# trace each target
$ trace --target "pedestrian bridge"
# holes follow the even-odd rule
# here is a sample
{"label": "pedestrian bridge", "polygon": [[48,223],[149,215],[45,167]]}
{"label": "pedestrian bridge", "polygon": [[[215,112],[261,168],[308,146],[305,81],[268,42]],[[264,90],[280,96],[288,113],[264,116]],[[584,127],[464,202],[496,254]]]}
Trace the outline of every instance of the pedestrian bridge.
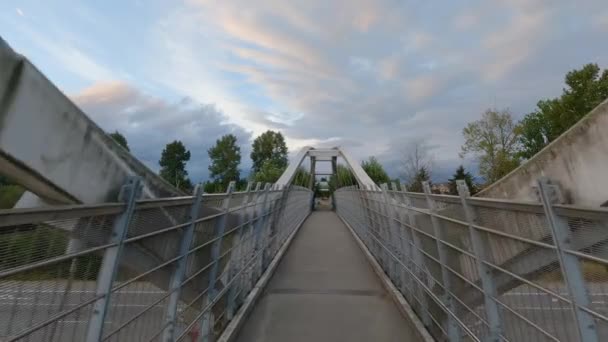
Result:
{"label": "pedestrian bridge", "polygon": [[[470,196],[465,184],[460,182],[457,196],[433,194],[428,183],[422,193],[409,192],[402,184],[375,184],[344,148],[303,148],[275,184],[251,184],[239,192],[231,183],[223,194],[205,194],[199,184],[192,195],[177,191],[114,142],[31,64],[0,41],[0,173],[10,176],[31,191],[23,197],[18,208],[0,211],[0,341],[442,341],[601,341],[608,340],[608,208],[562,204],[559,187],[548,178],[535,179],[533,199],[513,200]],[[314,176],[305,187],[292,184],[297,168],[309,158],[312,176],[318,163],[328,162],[334,174],[340,162],[353,174],[352,184],[339,184],[328,201],[313,197]],[[598,190],[594,202],[606,197]]]}

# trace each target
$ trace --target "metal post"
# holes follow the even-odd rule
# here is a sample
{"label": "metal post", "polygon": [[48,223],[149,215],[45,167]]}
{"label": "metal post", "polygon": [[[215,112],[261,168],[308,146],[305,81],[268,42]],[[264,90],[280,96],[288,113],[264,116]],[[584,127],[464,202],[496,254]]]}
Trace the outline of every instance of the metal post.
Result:
{"label": "metal post", "polygon": [[492,269],[482,261],[490,259],[485,246],[489,245],[488,241],[484,237],[474,226],[476,221],[476,215],[472,208],[468,202],[470,195],[469,188],[464,180],[456,180],[457,188],[468,225],[469,235],[474,253],[476,258],[476,264],[481,281],[484,294],[484,303],[486,315],[489,326],[489,335],[487,341],[497,342],[502,341],[500,337],[503,332],[501,320],[499,313],[498,306],[494,299],[497,295],[496,287],[492,274]]}
{"label": "metal post", "polygon": [[110,243],[117,244],[106,249],[98,276],[96,292],[96,296],[103,296],[94,302],[92,313],[88,323],[86,342],[97,342],[101,340],[103,332],[103,327],[109,304],[111,295],[111,289],[117,273],[124,242],[128,232],[128,228],[135,209],[137,199],[141,192],[141,181],[136,176],[128,179],[126,183],[121,189],[119,196],[119,201],[125,202],[125,210],[115,221],[110,239]]}
{"label": "metal post", "polygon": [[[249,226],[248,237],[246,238],[246,242],[247,246],[245,250],[246,251],[245,258],[248,259],[255,255],[255,244],[256,228],[260,217],[258,207],[258,202],[260,201],[261,195],[260,188],[261,190],[261,182],[257,182],[256,186],[254,190],[254,198],[253,200],[254,204],[252,210],[251,219],[249,222]],[[246,273],[246,287],[245,291],[241,291],[239,295],[243,295],[243,292],[248,293],[254,284],[254,265],[251,265],[248,269]],[[243,263],[243,268],[247,262],[246,259]]]}
{"label": "metal post", "polygon": [[[396,208],[392,205],[393,216],[395,221],[397,233],[397,238],[399,241],[399,251],[398,255],[403,263],[406,264],[405,256],[408,255],[410,250],[408,245],[403,236],[405,229],[402,225],[403,219],[401,215],[401,212],[398,207]],[[411,282],[412,278],[407,276],[407,272],[402,265],[398,265],[399,269],[399,280],[401,291],[404,295],[406,288],[412,289]],[[388,196],[391,202],[394,202],[396,207],[399,203],[399,200],[396,194],[398,190],[397,183],[393,182],[391,184],[392,194]],[[408,277],[410,281],[409,287],[406,285]]]}
{"label": "metal post", "polygon": [[[374,221],[376,226],[376,230],[381,239],[386,243],[387,247],[390,251],[390,238],[386,232],[388,231],[382,226],[383,217],[380,213],[382,209],[377,198],[377,192],[376,188],[369,185],[367,189],[371,192],[372,198],[372,204],[375,208],[373,214],[376,218]],[[390,276],[391,270],[391,258],[389,252],[381,246],[379,246],[379,250],[380,250],[383,256],[384,261],[380,264],[384,269]]]}
{"label": "metal post", "polygon": [[268,226],[268,231],[265,235],[268,243],[264,249],[264,268],[268,265],[274,253],[279,242],[276,238],[273,242],[271,238],[277,234],[279,221],[283,213],[285,202],[287,195],[288,186],[284,186],[280,191],[281,196],[280,199],[273,201],[273,211],[271,216],[272,220]]}
{"label": "metal post", "polygon": [[[235,182],[231,181],[228,186],[225,199],[223,200],[222,207],[223,214],[217,218],[215,226],[214,238],[218,239],[212,244],[211,251],[211,261],[212,263],[209,274],[209,284],[207,290],[207,300],[203,302],[203,306],[205,306],[209,303],[213,302],[217,293],[215,285],[216,284],[218,271],[220,267],[220,259],[219,261],[223,237],[227,221],[228,212],[230,208],[230,202],[235,186]],[[212,337],[214,322],[213,307],[211,306],[207,312],[203,316],[201,331],[203,341],[213,341],[213,335]]]}
{"label": "metal post", "polygon": [[[386,216],[387,225],[386,234],[388,238],[387,244],[391,251],[394,255],[398,255],[402,252],[395,245],[399,240],[398,233],[398,229],[395,228],[395,217],[394,208],[391,201],[388,196],[388,187],[386,183],[381,185],[381,194],[384,204],[384,213]],[[388,269],[389,275],[396,284],[400,287],[400,277],[398,277],[398,272],[401,268],[397,260],[395,260],[389,256],[389,262]]]}
{"label": "metal post", "polygon": [[[441,223],[438,218],[433,215],[437,213],[435,201],[431,197],[431,191],[429,183],[426,181],[422,183],[428,207],[430,212],[430,216],[434,232],[435,240],[441,268],[443,286],[444,288],[444,303],[449,311],[453,314],[457,314],[454,309],[453,300],[451,292],[451,284],[449,271],[446,266],[448,263],[447,247],[440,241],[444,240],[443,228]],[[448,318],[448,336],[450,341],[460,341],[461,338],[459,328],[452,315],[446,313]]]}
{"label": "metal post", "polygon": [[169,283],[169,290],[171,294],[168,301],[166,319],[165,318],[166,326],[163,335],[163,341],[168,342],[174,341],[175,328],[177,308],[181,291],[182,283],[186,268],[188,257],[188,253],[193,240],[194,232],[200,209],[203,195],[203,184],[197,184],[195,188],[193,200],[188,219],[191,223],[183,229],[179,252],[180,259],[178,260]]}
{"label": "metal post", "polygon": [[571,307],[573,316],[578,326],[580,341],[585,342],[597,342],[598,338],[596,326],[594,318],[587,312],[579,307],[589,308],[590,303],[580,262],[576,256],[566,252],[572,250],[571,241],[572,239],[570,229],[567,221],[555,213],[551,200],[551,193],[556,191],[555,186],[551,185],[547,178],[543,177],[538,180],[539,193],[544,209],[547,222],[551,230],[563,276],[571,298]]}
{"label": "metal post", "polygon": [[[337,157],[333,156],[331,161],[332,169],[332,174],[334,177],[336,181],[336,188],[334,189],[334,193],[338,189],[339,185],[338,187],[339,182],[337,174]],[[334,194],[333,193],[332,195],[332,210],[336,210],[336,203]]]}
{"label": "metal post", "polygon": [[[249,207],[251,195],[252,182],[249,182],[246,187],[245,194],[242,204],[243,207],[242,212],[238,217],[238,227],[237,237],[233,243],[234,252],[231,256],[230,261],[230,267],[228,279],[232,279],[242,266],[243,236],[244,226],[249,219]],[[227,317],[230,321],[233,316],[236,305],[236,297],[237,291],[240,286],[240,280],[243,277],[242,272],[239,277],[239,281],[233,281],[228,294],[228,299],[226,304]]]}
{"label": "metal post", "polygon": [[[407,212],[409,227],[404,231],[409,233],[408,239],[411,241],[410,246],[413,262],[411,263],[419,269],[412,269],[412,273],[418,273],[420,280],[424,279],[429,276],[425,272],[426,268],[424,256],[421,251],[423,246],[417,231],[410,227],[417,227],[415,214],[412,210],[413,205],[409,197],[404,193],[406,189],[402,187],[402,193],[405,203],[408,208]],[[423,324],[428,327],[431,326],[432,322],[429,315],[429,307],[426,293],[421,283],[416,286],[421,307],[421,312]]]}
{"label": "metal post", "polygon": [[310,168],[310,172],[311,178],[309,181],[309,189],[314,192],[315,191],[314,186],[315,188],[316,176],[316,157],[310,157],[310,164],[311,162]]}
{"label": "metal post", "polygon": [[260,251],[264,248],[263,243],[263,235],[268,215],[268,197],[270,190],[270,184],[266,183],[264,187],[264,192],[261,211],[260,209],[259,217],[256,223],[255,232],[255,250],[254,255],[258,255],[259,260],[255,262],[256,265],[254,278],[256,279],[262,274],[263,264],[263,250],[260,254]]}

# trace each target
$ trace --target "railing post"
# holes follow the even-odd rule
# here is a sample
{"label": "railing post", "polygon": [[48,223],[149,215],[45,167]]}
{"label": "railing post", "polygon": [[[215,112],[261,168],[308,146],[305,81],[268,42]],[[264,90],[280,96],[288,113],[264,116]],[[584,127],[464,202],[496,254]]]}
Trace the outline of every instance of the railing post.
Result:
{"label": "railing post", "polygon": [[[384,211],[386,215],[388,224],[388,238],[387,245],[391,248],[394,255],[398,256],[403,252],[397,248],[395,244],[401,240],[398,234],[398,229],[395,228],[395,215],[394,208],[391,201],[388,196],[388,188],[387,184],[381,184],[381,191],[385,209]],[[389,275],[399,288],[401,285],[401,280],[398,272],[401,268],[397,260],[390,260],[393,262],[389,262]]]}
{"label": "railing post", "polygon": [[[376,190],[371,186],[367,186],[368,193],[371,197],[371,202],[369,202],[370,207],[373,208],[370,212],[371,216],[376,219],[371,219],[372,227],[375,227],[375,230],[379,238],[384,240],[388,243],[388,238],[384,236],[383,229],[381,222],[382,218],[379,212],[381,210],[376,197]],[[389,253],[385,250],[379,244],[378,249],[381,256],[380,261],[381,266],[388,272],[389,267],[390,259]]]}
{"label": "railing post", "polygon": [[[216,285],[218,271],[220,267],[220,255],[223,237],[227,221],[228,212],[230,208],[230,202],[235,186],[235,182],[231,181],[228,186],[225,199],[223,200],[222,207],[223,214],[217,218],[215,226],[214,238],[218,239],[212,244],[211,251],[211,261],[212,263],[209,274],[209,284],[207,290],[207,300],[203,302],[203,307],[215,300],[216,292],[215,283]],[[213,341],[213,329],[214,323],[213,306],[211,306],[208,311],[203,314],[201,332],[202,338],[204,342]]]}
{"label": "railing post", "polygon": [[267,240],[267,244],[264,248],[264,268],[269,264],[271,259],[274,254],[275,248],[277,250],[278,238],[272,238],[278,234],[278,225],[283,212],[288,187],[286,185],[281,189],[276,189],[280,191],[281,196],[278,200],[274,200],[272,207],[273,211],[271,216],[272,220],[268,225],[268,232],[269,233],[265,234]]}
{"label": "railing post", "polygon": [[269,213],[268,198],[270,190],[270,184],[266,183],[264,187],[264,192],[263,197],[262,206],[259,217],[256,223],[255,232],[255,250],[254,255],[259,254],[258,256],[259,260],[255,261],[256,266],[254,278],[257,279],[262,273],[263,268],[264,246],[263,236],[265,228],[266,223],[268,219]]}
{"label": "railing post", "polygon": [[488,244],[487,239],[484,239],[481,233],[474,227],[476,220],[476,215],[468,201],[470,194],[468,186],[464,180],[456,180],[458,192],[468,225],[469,235],[474,253],[476,258],[476,263],[484,294],[484,307],[490,330],[487,341],[498,342],[503,331],[497,303],[495,301],[497,294],[495,283],[492,274],[492,270],[482,261],[490,260],[486,248]]}
{"label": "railing post", "polygon": [[[402,186],[402,192],[406,206],[408,207],[407,214],[410,227],[406,232],[409,230],[410,236],[407,237],[410,239],[411,256],[412,264],[419,268],[411,270],[413,273],[420,272],[419,275],[425,275],[419,277],[422,280],[429,276],[424,272],[427,268],[425,262],[423,253],[421,251],[423,247],[417,232],[413,227],[416,227],[416,218],[411,208],[413,207],[412,202],[405,192],[404,186]],[[423,324],[428,327],[431,326],[432,322],[429,313],[429,307],[426,293],[421,283],[416,286],[421,307],[421,312]]]}
{"label": "railing post", "polygon": [[[422,183],[426,199],[433,228],[437,250],[440,262],[444,292],[444,303],[449,311],[453,314],[457,314],[454,309],[455,308],[451,292],[451,277],[448,268],[445,266],[448,265],[448,259],[447,248],[442,242],[444,239],[443,228],[441,223],[435,215],[437,211],[435,202],[431,196],[431,191],[429,183],[426,181]],[[453,316],[446,312],[448,320],[448,336],[450,341],[460,341],[461,338],[459,328]]]}
{"label": "railing post", "polygon": [[201,205],[203,194],[203,184],[197,184],[194,191],[193,203],[190,209],[189,218],[190,224],[184,228],[181,239],[179,253],[180,258],[177,262],[170,280],[169,287],[171,294],[168,301],[166,317],[165,321],[166,325],[163,335],[163,341],[168,342],[173,342],[174,338],[176,322],[176,317],[177,309],[188,258],[188,253],[193,239],[196,223]]}
{"label": "railing post", "polygon": [[[259,210],[260,203],[259,203],[262,197],[261,190],[262,182],[257,182],[254,191],[254,195],[253,199],[254,203],[252,211],[252,216],[249,225],[248,237],[247,238],[246,258],[251,258],[255,256],[256,250],[256,246],[257,230],[258,222],[260,218],[260,213],[263,208]],[[247,284],[245,293],[249,291],[254,285],[255,264],[251,264],[248,268],[246,273],[247,279]]]}
{"label": "railing post", "polygon": [[[389,197],[391,203],[394,202],[394,206],[392,206],[393,211],[393,215],[397,229],[397,237],[399,240],[399,254],[400,258],[404,265],[407,265],[406,256],[410,250],[404,238],[403,234],[405,230],[405,227],[403,227],[403,219],[401,215],[401,212],[398,207],[394,208],[399,204],[399,199],[397,196],[397,183],[393,182],[391,184],[392,193]],[[408,283],[407,278],[408,280],[407,272],[402,265],[398,265],[399,267],[399,279],[401,291],[405,296],[405,289],[409,287],[410,292],[412,288],[411,283],[412,278],[410,276]]]}
{"label": "railing post", "polygon": [[[228,279],[230,280],[242,267],[242,263],[243,237],[244,226],[249,219],[249,209],[251,194],[252,182],[249,182],[245,191],[245,196],[242,203],[243,211],[241,215],[239,215],[238,222],[239,226],[236,241],[236,246],[234,247],[234,253],[231,257],[229,275]],[[240,281],[243,277],[242,271],[238,281],[233,281],[228,295],[227,308],[227,316],[230,321],[232,319],[236,305],[236,297],[237,291],[241,286]]]}
{"label": "railing post", "polygon": [[586,307],[590,306],[589,298],[585,284],[584,276],[580,262],[576,256],[566,252],[572,249],[571,242],[572,238],[569,226],[567,221],[555,213],[551,199],[551,192],[555,191],[555,187],[549,183],[547,178],[543,177],[538,180],[538,187],[539,193],[544,209],[547,222],[551,230],[563,276],[571,298],[571,306],[573,317],[577,323],[580,341],[585,342],[597,342],[598,338],[596,326],[594,319],[589,313],[581,309],[579,306]]}
{"label": "railing post", "polygon": [[119,196],[119,201],[124,202],[126,206],[124,211],[115,221],[109,242],[116,245],[105,250],[101,267],[98,276],[96,292],[96,296],[103,296],[95,301],[90,319],[88,324],[86,342],[96,342],[101,341],[104,323],[110,301],[112,286],[116,276],[125,239],[127,235],[130,222],[136,207],[136,201],[141,192],[141,181],[136,176],[128,179],[126,183],[121,189]]}

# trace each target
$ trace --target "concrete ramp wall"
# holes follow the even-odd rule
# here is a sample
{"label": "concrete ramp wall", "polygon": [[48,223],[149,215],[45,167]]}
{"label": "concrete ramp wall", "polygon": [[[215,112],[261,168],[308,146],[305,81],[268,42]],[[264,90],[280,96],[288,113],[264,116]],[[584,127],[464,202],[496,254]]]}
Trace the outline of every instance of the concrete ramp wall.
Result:
{"label": "concrete ramp wall", "polygon": [[548,177],[561,187],[564,203],[595,207],[605,205],[608,200],[608,129],[608,100],[602,103],[579,122],[529,160],[513,171],[475,196],[482,197],[537,201],[535,190],[537,179],[542,176]]}
{"label": "concrete ramp wall", "polygon": [[[136,175],[142,178],[144,185],[144,196],[149,198],[186,195],[166,182],[115,142],[24,57],[15,52],[0,38],[0,173],[10,177],[41,198],[46,203],[92,203],[115,202],[120,188],[128,176]],[[36,202],[31,197],[28,202]]]}

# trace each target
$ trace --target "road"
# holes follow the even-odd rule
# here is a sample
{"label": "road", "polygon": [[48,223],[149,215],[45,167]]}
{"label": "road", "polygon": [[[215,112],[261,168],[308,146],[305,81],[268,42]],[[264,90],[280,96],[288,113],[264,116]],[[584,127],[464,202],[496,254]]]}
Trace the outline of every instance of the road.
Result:
{"label": "road", "polygon": [[[68,310],[95,296],[95,282],[76,281],[72,283],[71,288],[66,294],[67,283],[62,281],[16,282],[0,282],[0,340],[41,322],[61,311]],[[111,332],[117,328],[123,323],[143,310],[162,297],[166,293],[148,283],[136,283],[125,287],[119,292],[113,294],[110,309],[106,318],[105,332]],[[87,306],[49,325],[31,336],[28,341],[78,341],[84,338],[92,306]],[[166,299],[155,306],[111,340],[129,341],[146,340],[160,329],[164,320]]]}

